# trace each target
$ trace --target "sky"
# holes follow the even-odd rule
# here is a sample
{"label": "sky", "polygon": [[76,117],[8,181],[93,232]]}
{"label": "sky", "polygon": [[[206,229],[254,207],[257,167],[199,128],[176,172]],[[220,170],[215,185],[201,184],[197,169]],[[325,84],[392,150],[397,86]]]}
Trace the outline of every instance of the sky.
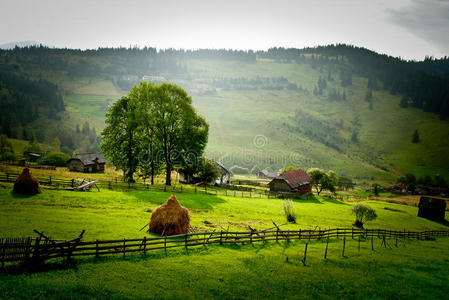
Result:
{"label": "sky", "polygon": [[295,0],[238,0],[217,1],[213,0],[184,0],[176,1],[130,0],[124,1],[110,0],[0,0],[0,44],[18,41],[31,40],[50,46],[86,49],[87,48],[129,46],[150,46],[158,48],[183,48],[187,49],[210,48],[222,48],[263,50],[273,47],[294,47],[299,48],[338,43],[351,44],[406,59],[422,60],[426,56],[442,57],[449,54],[449,0]]}

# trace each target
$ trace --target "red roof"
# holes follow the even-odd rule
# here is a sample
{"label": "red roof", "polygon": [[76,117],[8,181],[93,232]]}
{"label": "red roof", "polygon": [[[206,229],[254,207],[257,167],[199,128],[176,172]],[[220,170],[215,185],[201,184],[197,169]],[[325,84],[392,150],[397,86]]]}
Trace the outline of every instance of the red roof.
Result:
{"label": "red roof", "polygon": [[309,183],[312,181],[312,180],[308,174],[304,171],[300,169],[299,169],[291,171],[287,172],[286,172],[282,174],[278,177],[283,179],[288,183],[291,188],[295,188],[304,184]]}

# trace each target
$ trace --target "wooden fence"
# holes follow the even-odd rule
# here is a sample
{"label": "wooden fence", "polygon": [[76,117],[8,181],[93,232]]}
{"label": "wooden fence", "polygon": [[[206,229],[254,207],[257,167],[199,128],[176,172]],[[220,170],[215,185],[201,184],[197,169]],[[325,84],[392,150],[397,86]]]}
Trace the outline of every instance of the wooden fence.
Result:
{"label": "wooden fence", "polygon": [[[134,190],[143,190],[163,192],[171,192],[175,191],[178,193],[188,192],[204,194],[246,198],[289,198],[298,196],[294,194],[252,191],[242,191],[225,189],[225,188],[190,186],[181,185],[175,186],[157,185],[145,184],[140,182],[136,183],[129,183],[118,180],[112,180],[108,181],[100,180],[97,184],[99,187],[111,190],[125,191]],[[49,176],[35,176],[39,181],[41,185],[59,188],[72,188],[77,186],[76,179],[66,179]],[[20,174],[16,173],[10,173],[0,172],[0,182],[14,182],[15,180]]]}
{"label": "wooden fence", "polygon": [[158,250],[166,251],[171,248],[177,248],[181,247],[186,249],[197,246],[206,245],[244,244],[286,240],[307,240],[305,241],[339,238],[361,238],[371,238],[371,243],[374,236],[383,240],[384,244],[386,239],[402,239],[433,239],[437,237],[449,237],[449,231],[398,231],[382,229],[339,228],[322,230],[280,230],[278,226],[275,230],[271,229],[259,231],[252,230],[243,232],[223,231],[203,232],[157,237],[146,237],[134,239],[101,240],[89,241],[81,241],[84,230],[78,238],[69,241],[61,240],[51,240],[42,234],[37,238],[0,239],[0,258],[2,267],[8,262],[31,264],[41,263],[49,259],[62,258],[69,260],[73,257],[82,256],[93,256],[98,257],[103,255],[118,254],[125,256],[130,253],[137,252],[145,253],[149,251]]}

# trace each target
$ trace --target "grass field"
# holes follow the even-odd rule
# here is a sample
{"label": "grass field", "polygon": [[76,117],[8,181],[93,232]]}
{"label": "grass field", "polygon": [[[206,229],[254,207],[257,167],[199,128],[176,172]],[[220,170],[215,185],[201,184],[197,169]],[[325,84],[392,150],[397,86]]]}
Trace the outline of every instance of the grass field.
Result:
{"label": "grass field", "polygon": [[[251,245],[217,246],[202,247],[186,250],[169,250],[167,254],[155,251],[145,255],[130,255],[125,258],[112,256],[99,259],[77,259],[74,269],[56,265],[44,272],[29,274],[0,273],[0,294],[5,298],[183,298],[191,299],[206,298],[367,298],[442,298],[449,290],[449,259],[447,255],[449,239],[443,238],[434,241],[400,241],[399,248],[380,248],[380,240],[375,240],[375,252],[371,251],[369,242],[363,242],[359,254],[356,241],[347,240],[346,258],[341,258],[341,240],[332,241],[329,246],[328,260],[323,260],[325,244],[319,241],[309,244],[306,268],[301,263],[305,242],[273,243]],[[151,211],[171,194],[158,192],[120,192],[110,191],[74,192],[43,189],[41,194],[31,197],[12,196],[10,184],[2,184],[0,190],[0,236],[30,236],[33,229],[38,229],[55,238],[74,238],[85,228],[85,240],[143,237],[143,233],[138,231],[149,219]],[[191,210],[191,225],[201,230],[226,229],[247,230],[247,225],[259,229],[272,227],[272,220],[279,224],[285,222],[285,217],[281,214],[283,199],[253,199],[183,193],[178,195],[180,202]],[[291,224],[283,228],[306,229],[350,226],[355,218],[349,213],[350,203],[320,197],[310,200],[295,200],[294,204],[298,215],[298,224]],[[447,229],[443,225],[416,217],[417,208],[398,204],[368,201],[378,214],[378,219],[367,224],[367,228],[383,228],[416,230]],[[212,223],[206,227],[205,221]]]}
{"label": "grass field", "polygon": [[[268,167],[278,169],[288,165],[295,165],[302,168],[317,167],[334,170],[338,173],[367,180],[373,179],[391,185],[397,176],[411,171],[418,176],[439,174],[449,178],[449,162],[444,158],[449,148],[448,136],[449,122],[439,120],[438,116],[412,108],[399,108],[400,95],[392,95],[383,90],[373,91],[373,109],[369,109],[368,103],[364,100],[367,89],[367,79],[353,75],[352,85],[345,88],[347,101],[329,101],[326,94],[332,89],[343,91],[336,72],[321,96],[315,96],[312,92],[320,76],[327,77],[327,68],[321,71],[306,64],[280,63],[269,61],[259,61],[250,64],[244,63],[192,59],[187,61],[188,76],[183,75],[171,76],[169,80],[178,84],[192,95],[194,107],[210,122],[210,133],[206,154],[214,159],[223,161],[227,167],[238,166],[262,169]],[[104,126],[104,115],[109,104],[113,102],[124,92],[116,88],[111,81],[97,79],[79,80],[65,86],[63,77],[57,81],[71,93],[66,97],[67,111],[62,117],[65,123],[73,127],[86,121],[100,133]],[[253,79],[257,76],[267,78],[285,78],[303,89],[298,91],[282,90],[242,90],[231,87],[227,89],[217,89],[211,80],[231,79],[236,81],[240,78]],[[331,128],[337,128],[337,138],[342,138],[341,151],[335,150],[312,135],[299,131],[288,131],[285,125],[295,126],[295,114],[298,109],[313,120]],[[415,144],[411,143],[413,133],[417,128],[422,142]],[[359,143],[350,142],[351,133],[357,126]],[[326,131],[320,133],[319,125],[313,125],[318,135],[326,135]],[[262,144],[254,145],[257,136],[263,136]],[[201,93],[205,89],[216,89],[214,94]],[[352,125],[356,117],[360,120],[358,125]]]}

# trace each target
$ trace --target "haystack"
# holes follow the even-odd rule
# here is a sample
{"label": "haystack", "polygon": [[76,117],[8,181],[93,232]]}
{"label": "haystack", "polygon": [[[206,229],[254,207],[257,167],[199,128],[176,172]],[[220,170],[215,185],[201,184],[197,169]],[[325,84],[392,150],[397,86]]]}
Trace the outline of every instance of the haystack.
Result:
{"label": "haystack", "polygon": [[36,178],[31,175],[29,168],[25,168],[22,173],[16,180],[14,184],[13,193],[21,194],[26,195],[34,195],[40,193],[39,182]]}
{"label": "haystack", "polygon": [[171,195],[166,202],[156,208],[152,213],[149,226],[149,232],[155,233],[161,235],[172,235],[188,233],[190,225],[190,218],[189,211],[186,207],[181,206],[176,197],[177,196]]}

